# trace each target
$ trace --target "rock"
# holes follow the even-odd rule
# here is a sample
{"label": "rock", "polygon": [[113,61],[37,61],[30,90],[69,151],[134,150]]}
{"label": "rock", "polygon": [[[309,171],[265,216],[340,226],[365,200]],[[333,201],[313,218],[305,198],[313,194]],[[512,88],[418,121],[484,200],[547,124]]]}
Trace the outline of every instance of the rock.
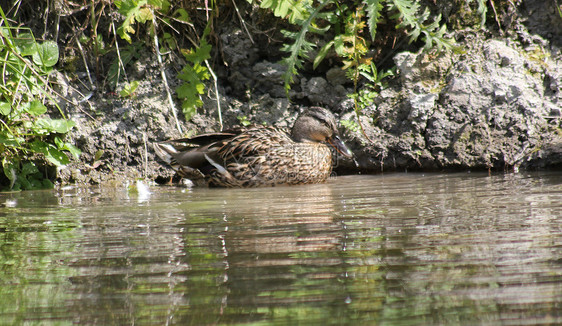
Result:
{"label": "rock", "polygon": [[326,78],[329,83],[333,86],[335,87],[339,86],[343,86],[345,84],[350,82],[346,75],[345,71],[342,68],[338,67],[333,67],[326,72]]}
{"label": "rock", "polygon": [[[389,153],[380,165],[387,168],[394,163],[399,169],[470,168],[491,168],[502,169],[518,166],[523,160],[528,167],[557,166],[560,143],[549,141],[548,149],[542,150],[549,133],[560,127],[560,119],[547,118],[560,115],[561,98],[559,89],[553,92],[560,82],[561,61],[541,57],[542,61],[537,63],[533,53],[527,52],[521,43],[495,39],[487,40],[479,36],[469,36],[461,46],[467,53],[450,57],[428,53],[400,53],[394,58],[400,74],[399,82],[393,86],[399,94],[397,103],[391,104],[397,97],[381,96],[378,100],[377,109],[382,112],[377,117],[377,125],[383,127],[383,134],[376,137],[386,148],[374,150],[367,147],[363,151],[373,161],[380,160],[380,151]],[[551,157],[553,164],[537,164],[539,158]],[[529,158],[529,153],[539,153]]]}
{"label": "rock", "polygon": [[278,63],[273,63],[266,61],[256,63],[252,70],[255,77],[254,90],[257,94],[268,94],[273,97],[286,97],[286,94],[283,82],[283,75],[286,71],[286,67]]}

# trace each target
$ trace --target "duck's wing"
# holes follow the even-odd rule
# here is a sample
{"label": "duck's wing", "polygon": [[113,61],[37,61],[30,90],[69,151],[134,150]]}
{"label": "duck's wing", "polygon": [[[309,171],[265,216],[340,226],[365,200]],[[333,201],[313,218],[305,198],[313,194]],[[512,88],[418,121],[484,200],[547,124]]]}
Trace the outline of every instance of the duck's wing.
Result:
{"label": "duck's wing", "polygon": [[192,169],[200,169],[209,164],[207,160],[206,156],[215,156],[216,148],[214,143],[199,147],[189,147],[189,146],[173,144],[174,141],[168,141],[166,142],[154,143],[153,145],[155,152],[159,158],[172,167],[175,171],[179,171],[183,167],[188,167]]}
{"label": "duck's wing", "polygon": [[194,146],[201,146],[201,147],[210,145],[218,142],[225,141],[238,135],[242,133],[245,130],[241,128],[232,129],[226,130],[222,132],[201,134],[193,137],[189,138],[176,139],[168,141],[168,142],[176,144],[188,144]]}

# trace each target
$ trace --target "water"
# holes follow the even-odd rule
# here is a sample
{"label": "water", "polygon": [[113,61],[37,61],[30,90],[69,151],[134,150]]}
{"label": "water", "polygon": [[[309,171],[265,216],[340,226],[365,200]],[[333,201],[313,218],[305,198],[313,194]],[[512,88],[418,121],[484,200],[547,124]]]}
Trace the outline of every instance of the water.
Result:
{"label": "water", "polygon": [[562,324],[562,172],[534,174],[395,174],[339,177],[321,185],[235,190],[149,187],[150,194],[118,188],[72,188],[61,190],[0,194],[0,211],[0,325],[167,325],[392,325],[473,324],[506,325]]}

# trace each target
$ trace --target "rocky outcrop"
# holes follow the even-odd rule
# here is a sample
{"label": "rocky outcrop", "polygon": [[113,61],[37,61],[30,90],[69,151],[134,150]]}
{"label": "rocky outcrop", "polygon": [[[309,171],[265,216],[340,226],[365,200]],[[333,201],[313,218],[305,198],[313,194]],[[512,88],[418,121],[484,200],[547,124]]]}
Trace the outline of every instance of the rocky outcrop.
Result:
{"label": "rocky outcrop", "polygon": [[[509,39],[484,39],[477,34],[469,33],[465,35],[459,34],[463,54],[401,53],[394,57],[401,79],[390,88],[382,92],[375,104],[367,109],[366,115],[372,115],[374,119],[363,121],[369,139],[379,139],[378,144],[370,144],[358,133],[353,136],[365,147],[360,151],[362,165],[368,169],[487,169],[540,168],[560,166],[559,152],[562,97],[560,93],[562,78],[562,68],[559,49],[548,47],[548,43],[539,37],[535,37],[535,42],[525,45]],[[540,163],[537,154],[538,150],[542,153]]]}

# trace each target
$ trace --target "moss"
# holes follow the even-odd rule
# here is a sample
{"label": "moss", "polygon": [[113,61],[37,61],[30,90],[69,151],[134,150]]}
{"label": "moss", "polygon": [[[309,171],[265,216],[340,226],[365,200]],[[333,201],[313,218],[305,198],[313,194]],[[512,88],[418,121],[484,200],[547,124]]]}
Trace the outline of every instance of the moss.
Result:
{"label": "moss", "polygon": [[548,66],[547,65],[546,61],[551,57],[551,53],[546,49],[541,46],[536,45],[538,46],[533,47],[532,50],[524,51],[523,53],[527,59],[533,62],[538,64],[542,67],[546,68]]}
{"label": "moss", "polygon": [[482,9],[478,5],[478,1],[454,0],[452,5],[453,11],[449,18],[449,23],[453,29],[462,29],[467,27],[474,28],[479,28],[483,23],[482,19],[483,15]]}

